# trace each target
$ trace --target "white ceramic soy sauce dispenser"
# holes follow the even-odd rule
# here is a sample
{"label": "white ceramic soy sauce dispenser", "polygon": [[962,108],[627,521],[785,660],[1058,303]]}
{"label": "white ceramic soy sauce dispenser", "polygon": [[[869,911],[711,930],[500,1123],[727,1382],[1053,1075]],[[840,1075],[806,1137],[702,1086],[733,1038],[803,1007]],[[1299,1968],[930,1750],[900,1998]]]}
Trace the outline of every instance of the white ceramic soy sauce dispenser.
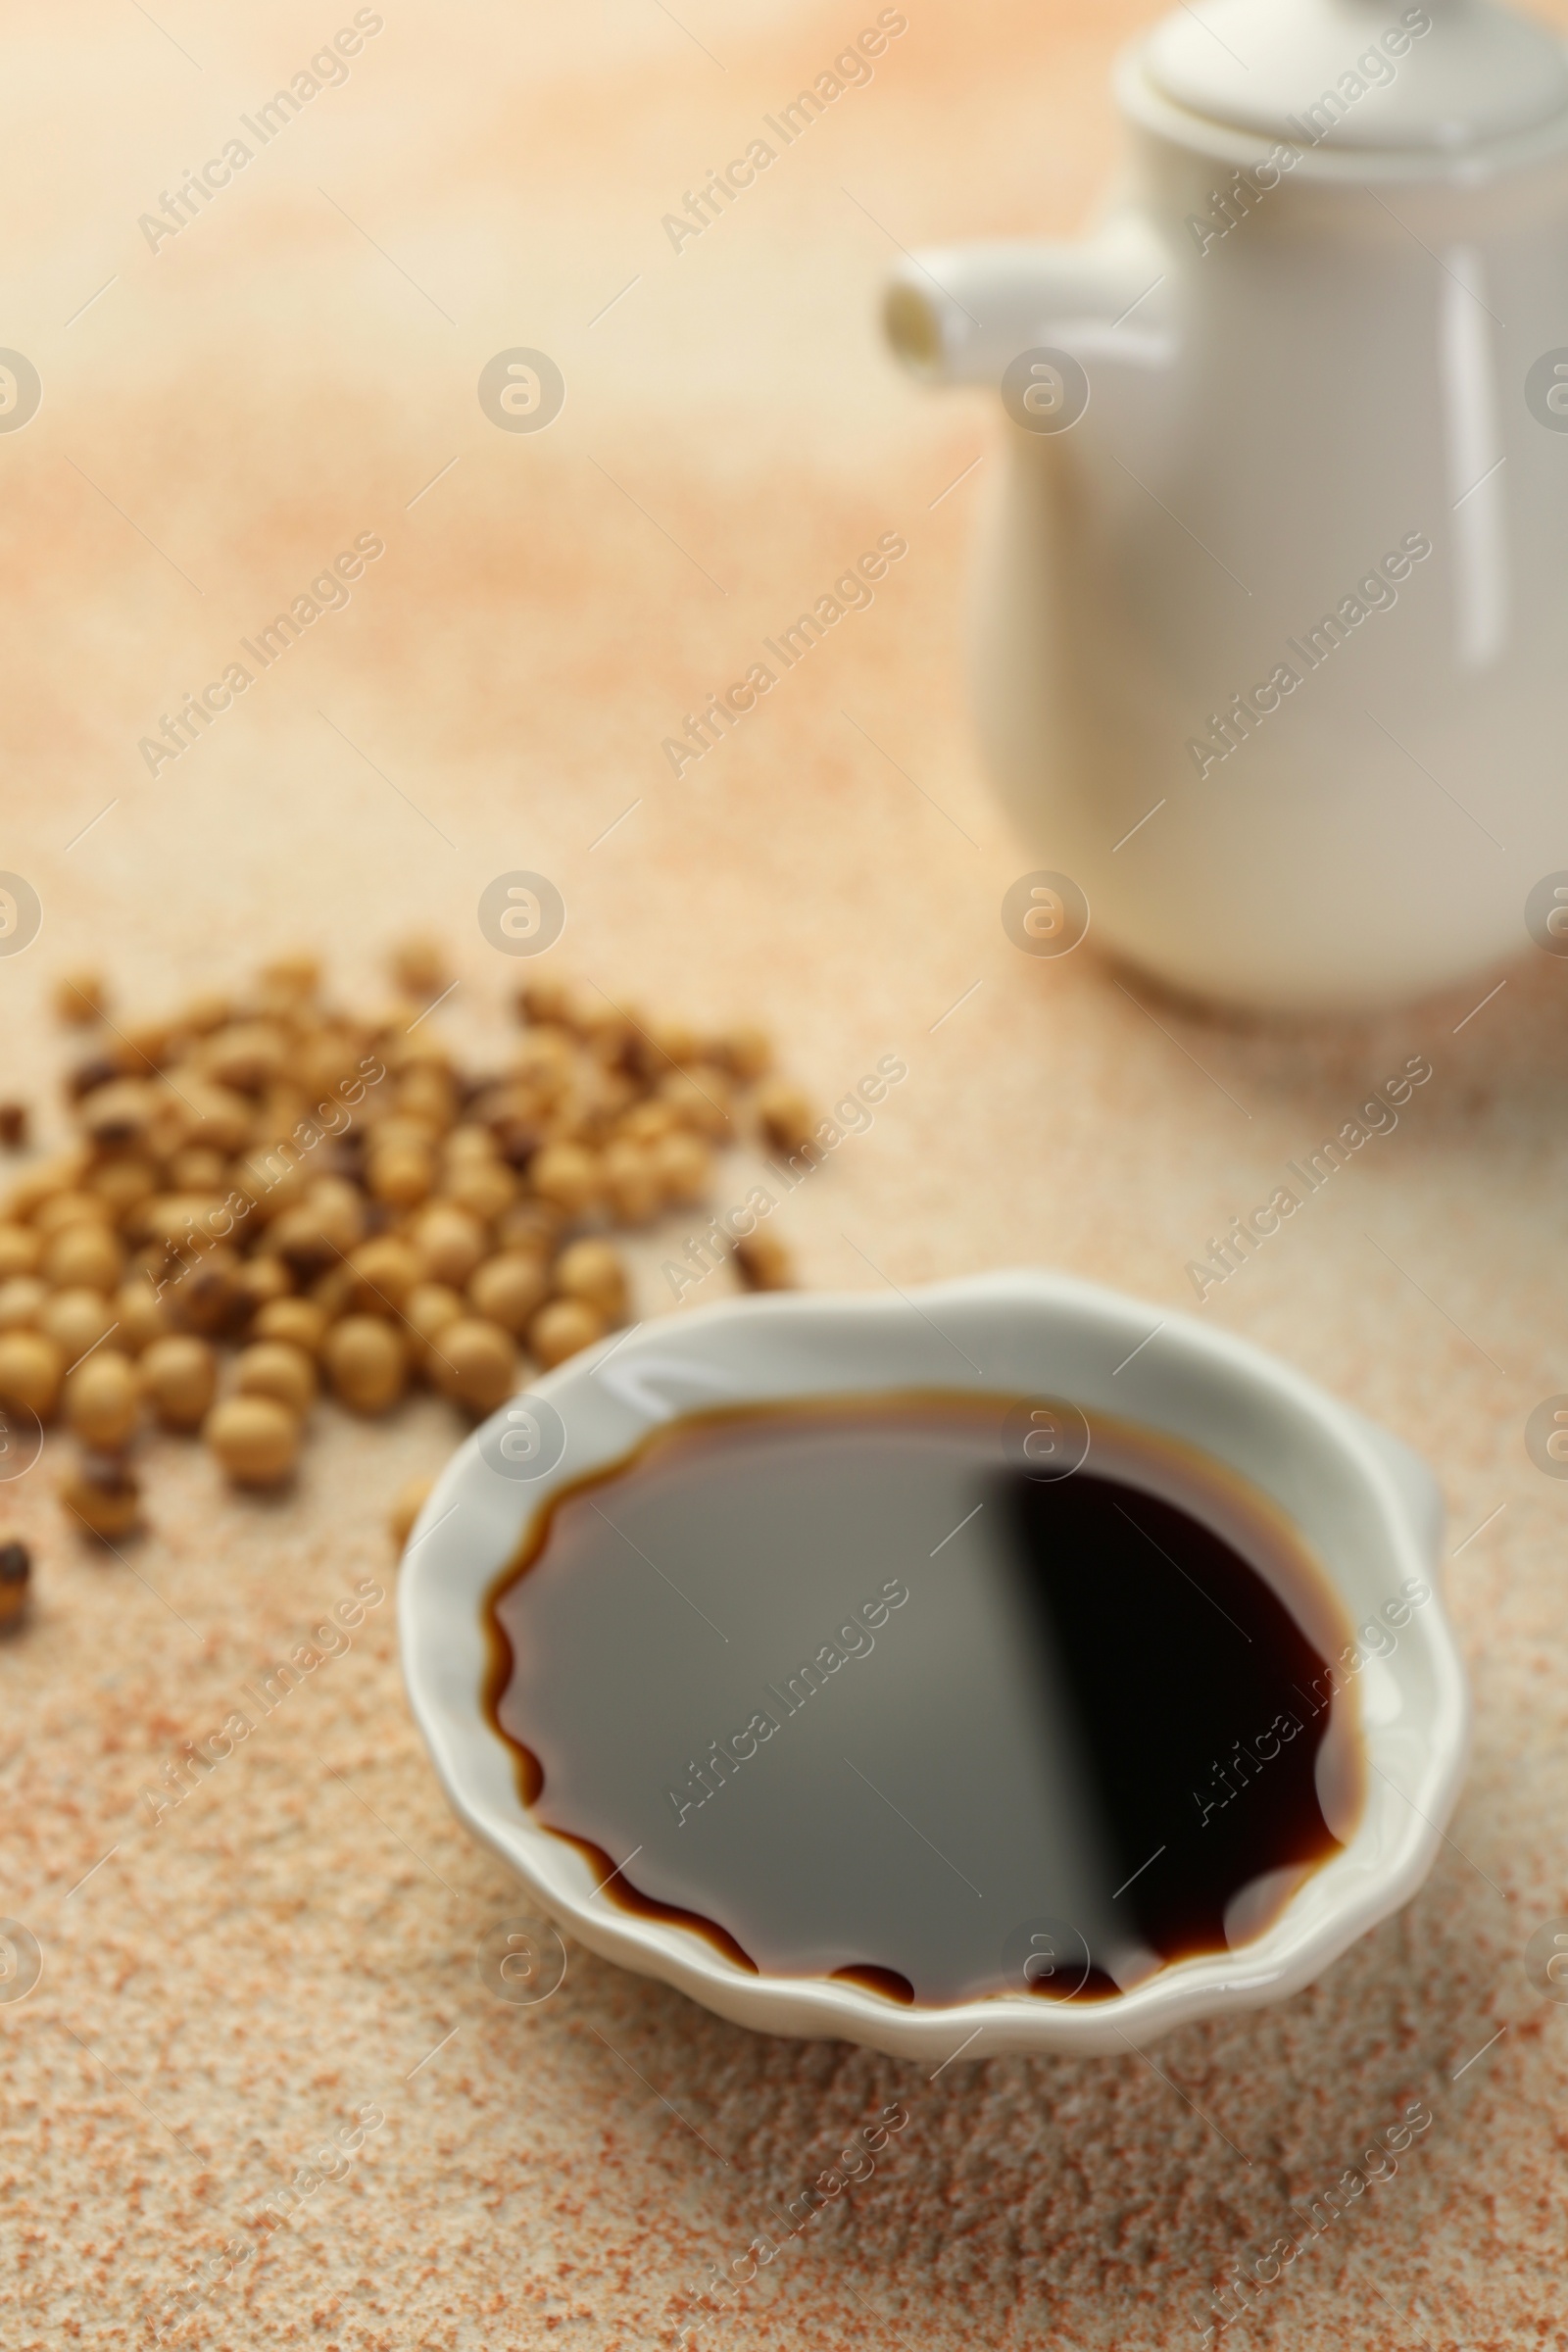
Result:
{"label": "white ceramic soy sauce dispenser", "polygon": [[1081,245],[1002,244],[935,250],[904,266],[890,288],[886,324],[896,351],[923,378],[999,389],[1009,417],[1005,458],[989,466],[972,625],[972,670],[986,758],[1037,861],[1078,881],[1101,941],[1177,989],[1253,1008],[1354,1009],[1459,980],[1523,948],[1529,891],[1568,858],[1568,50],[1543,27],[1480,0],[1208,0],[1168,18],[1120,61],[1116,86],[1132,153],[1100,233]]}

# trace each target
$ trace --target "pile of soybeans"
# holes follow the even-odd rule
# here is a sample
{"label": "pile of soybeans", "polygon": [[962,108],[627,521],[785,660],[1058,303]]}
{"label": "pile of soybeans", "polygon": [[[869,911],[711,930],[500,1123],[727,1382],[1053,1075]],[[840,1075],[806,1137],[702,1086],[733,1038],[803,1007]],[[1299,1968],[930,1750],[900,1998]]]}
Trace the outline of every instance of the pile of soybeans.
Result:
{"label": "pile of soybeans", "polygon": [[[499,1070],[466,1069],[430,1018],[450,981],[438,949],[411,940],[392,959],[398,1000],[362,1014],[325,1001],[318,961],[304,955],[270,963],[242,995],[197,997],[167,1020],[123,1024],[100,978],[80,973],[60,985],[57,1008],[84,1042],[66,1085],[78,1140],[62,1155],[26,1165],[0,1205],[0,1423],[21,1453],[59,1418],[77,1442],[59,1485],[66,1509],[106,1543],[130,1535],[143,1514],[135,1446],[149,1425],[198,1434],[235,1485],[274,1487],[293,1471],[312,1405],[323,1388],[353,1413],[385,1414],[422,1381],[469,1417],[487,1415],[543,1369],[597,1342],[628,1315],[628,1273],[610,1230],[637,1228],[708,1198],[716,1151],[741,1134],[792,1151],[813,1131],[814,1112],[796,1089],[772,1076],[768,1041],[749,1026],[704,1033],[538,977],[518,991],[519,1040]],[[736,1246],[738,1271],[753,1288],[781,1288],[790,1278],[780,1245],[761,1233]],[[24,1107],[4,1105],[7,1140],[25,1137]]]}

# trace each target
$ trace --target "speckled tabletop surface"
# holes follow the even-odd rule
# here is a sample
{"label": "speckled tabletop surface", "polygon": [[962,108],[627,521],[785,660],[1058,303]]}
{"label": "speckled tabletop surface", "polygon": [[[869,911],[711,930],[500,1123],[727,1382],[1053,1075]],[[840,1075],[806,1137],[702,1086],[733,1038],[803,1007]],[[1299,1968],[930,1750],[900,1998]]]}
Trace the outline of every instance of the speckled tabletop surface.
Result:
{"label": "speckled tabletop surface", "polygon": [[[1415,2099],[1432,2126],[1237,2322],[1250,2342],[1330,2347],[1561,2345],[1568,2018],[1528,1981],[1524,1943],[1567,1905],[1563,1533],[1568,1494],[1524,1453],[1528,1412],[1564,1386],[1564,968],[1538,957],[1467,1021],[1485,987],[1363,1025],[1279,1035],[1193,1016],[1085,953],[1054,964],[1016,956],[996,917],[1019,860],[976,768],[956,656],[964,547],[997,422],[980,397],[924,398],[879,351],[875,291],[900,245],[1080,223],[1115,148],[1105,71],[1141,8],[941,0],[702,238],[672,251],[661,217],[877,13],[608,0],[568,10],[275,7],[249,24],[189,0],[146,10],[96,0],[66,35],[36,11],[7,22],[5,343],[37,367],[43,405],[0,449],[3,864],[39,891],[43,934],[0,972],[8,1082],[49,1093],[62,1048],[43,1007],[52,973],[97,961],[146,1009],[295,943],[322,945],[345,988],[370,987],[386,940],[414,924],[449,937],[463,984],[442,1018],[474,1044],[499,1036],[504,970],[473,919],[483,885],[516,866],[551,873],[569,907],[561,959],[595,984],[703,1017],[746,1009],[777,1027],[794,1069],[828,1102],[890,1051],[911,1076],[780,1217],[810,1285],[854,1288],[1036,1261],[1187,1304],[1186,1261],[1411,1054],[1435,1070],[1405,1114],[1204,1306],[1398,1431],[1437,1467],[1451,1519],[1448,1591],[1479,1701],[1474,1769],[1442,1857],[1421,1896],[1292,2001],[1115,2060],[965,2059],[937,2078],[849,2047],[757,2037],[579,1951],[549,2003],[503,2007],[477,1979],[474,1946],[518,1895],[449,1815],[409,1719],[396,1663],[386,1498],[454,1442],[433,1402],[367,1427],[326,1410],[296,1490],[270,1504],[231,1499],[196,1451],[164,1440],[146,1460],[152,1530],[122,1567],[67,1536],[44,1468],[6,1491],[5,1521],[37,1554],[34,1623],[0,1655],[3,1907],[38,1936],[45,1973],[27,2000],[1,2005],[8,2343],[141,2346],[177,2311],[179,2343],[385,2348],[698,2344],[1139,2347],[1199,2342],[1207,2291],[1260,2257]],[[728,741],[674,779],[661,741],[886,531],[909,554]],[[364,1579],[387,1597],[194,1796],[150,1829],[136,1792]],[[362,533],[386,552],[196,743],[150,775],[137,744]],[[568,396],[549,432],[499,432],[474,397],[485,363],[517,346],[551,354]],[[866,2179],[788,2243],[777,2212],[890,2102],[908,2118]],[[256,2217],[330,2131],[363,2109],[384,2119],[276,2236]],[[356,20],[362,46],[264,145],[239,126]],[[139,220],[236,137],[255,152],[177,231],[152,241]]]}

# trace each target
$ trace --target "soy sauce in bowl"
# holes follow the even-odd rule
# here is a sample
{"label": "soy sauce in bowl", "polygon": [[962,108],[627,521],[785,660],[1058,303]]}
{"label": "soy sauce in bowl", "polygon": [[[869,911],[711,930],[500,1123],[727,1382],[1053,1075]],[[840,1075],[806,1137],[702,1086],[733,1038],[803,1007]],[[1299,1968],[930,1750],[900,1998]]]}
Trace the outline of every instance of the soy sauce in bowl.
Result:
{"label": "soy sauce in bowl", "polygon": [[515,1752],[521,1795],[538,1823],[589,1852],[607,1903],[685,1924],[745,1968],[782,1977],[846,1977],[897,2001],[939,2007],[1005,1991],[1064,2000],[1107,1998],[1181,1958],[1234,1948],[1263,1932],[1303,1880],[1348,1842],[1360,1807],[1364,1771],[1351,1699],[1327,1666],[1350,1635],[1327,1578],[1298,1531],[1259,1492],[1207,1456],[1136,1425],[1004,1396],[926,1393],[798,1399],[664,1423],[627,1457],[554,1494],[488,1600],[490,1722]]}

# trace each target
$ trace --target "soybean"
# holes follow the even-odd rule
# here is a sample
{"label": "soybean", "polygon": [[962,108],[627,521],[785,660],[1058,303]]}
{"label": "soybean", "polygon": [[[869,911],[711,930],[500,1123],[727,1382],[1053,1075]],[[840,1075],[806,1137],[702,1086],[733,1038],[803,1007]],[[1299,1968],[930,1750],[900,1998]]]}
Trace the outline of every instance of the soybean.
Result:
{"label": "soybean", "polygon": [[204,1440],[229,1478],[236,1484],[249,1487],[268,1487],[280,1483],[294,1467],[299,1448],[300,1427],[299,1418],[271,1396],[238,1396],[222,1400],[208,1416],[203,1429]]}

